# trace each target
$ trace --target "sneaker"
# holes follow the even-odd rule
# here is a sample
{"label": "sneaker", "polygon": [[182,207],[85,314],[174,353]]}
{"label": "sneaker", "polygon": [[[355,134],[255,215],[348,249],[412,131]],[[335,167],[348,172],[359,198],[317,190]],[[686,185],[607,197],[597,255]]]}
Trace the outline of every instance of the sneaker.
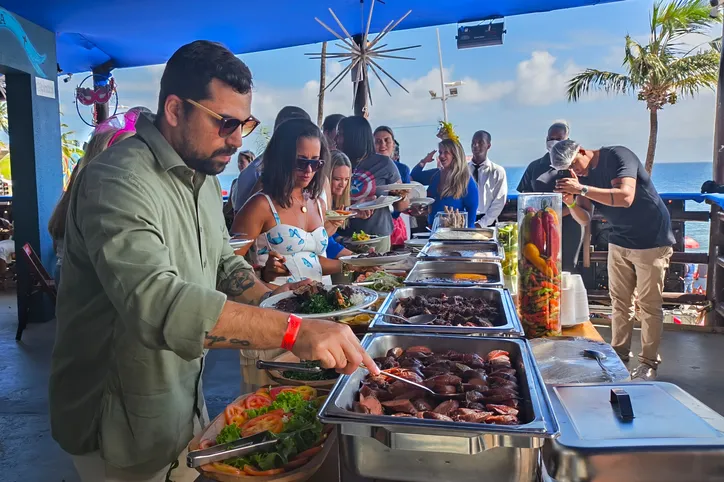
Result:
{"label": "sneaker", "polygon": [[631,372],[631,380],[652,381],[656,379],[657,375],[657,369],[645,364],[641,364],[633,370]]}

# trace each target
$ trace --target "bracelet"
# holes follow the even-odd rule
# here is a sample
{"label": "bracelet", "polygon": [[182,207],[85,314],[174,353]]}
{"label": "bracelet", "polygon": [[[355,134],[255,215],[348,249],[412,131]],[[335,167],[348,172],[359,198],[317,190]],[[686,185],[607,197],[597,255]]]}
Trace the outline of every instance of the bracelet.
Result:
{"label": "bracelet", "polygon": [[575,200],[570,204],[566,204],[566,206],[570,209],[574,208],[576,206],[576,202]]}
{"label": "bracelet", "polygon": [[286,350],[291,351],[296,341],[297,337],[301,324],[302,319],[294,314],[290,314],[288,320],[288,324],[282,340],[281,348]]}

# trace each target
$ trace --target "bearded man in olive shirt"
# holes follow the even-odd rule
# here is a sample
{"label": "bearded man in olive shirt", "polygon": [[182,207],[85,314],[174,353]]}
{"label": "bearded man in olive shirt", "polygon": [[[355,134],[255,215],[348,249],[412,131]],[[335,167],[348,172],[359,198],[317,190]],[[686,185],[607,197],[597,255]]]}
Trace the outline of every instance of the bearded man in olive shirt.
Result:
{"label": "bearded man in olive shirt", "polygon": [[[251,115],[251,74],[248,67],[220,44],[198,40],[179,49],[170,59],[163,74],[156,118],[139,117],[135,136],[113,146],[93,160],[79,175],[72,191],[65,242],[65,256],[57,307],[58,331],[52,359],[49,395],[52,435],[64,450],[70,453],[83,482],[116,481],[192,481],[197,473],[186,467],[182,452],[207,419],[201,384],[205,348],[279,348],[290,318],[284,313],[252,307],[271,292],[254,277],[251,267],[231,250],[223,216],[221,190],[217,177],[258,122]],[[320,320],[303,320],[292,350],[303,359],[320,360],[322,364],[351,374],[362,361],[376,374],[374,362],[365,354],[349,327]]]}

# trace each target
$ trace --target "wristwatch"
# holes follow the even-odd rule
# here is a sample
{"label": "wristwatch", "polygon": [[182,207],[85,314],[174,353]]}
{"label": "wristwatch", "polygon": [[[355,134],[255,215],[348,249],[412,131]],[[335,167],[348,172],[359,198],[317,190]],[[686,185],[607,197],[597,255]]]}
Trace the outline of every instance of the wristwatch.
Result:
{"label": "wristwatch", "polygon": [[589,192],[589,187],[584,185],[582,185],[580,195],[586,197],[588,192]]}

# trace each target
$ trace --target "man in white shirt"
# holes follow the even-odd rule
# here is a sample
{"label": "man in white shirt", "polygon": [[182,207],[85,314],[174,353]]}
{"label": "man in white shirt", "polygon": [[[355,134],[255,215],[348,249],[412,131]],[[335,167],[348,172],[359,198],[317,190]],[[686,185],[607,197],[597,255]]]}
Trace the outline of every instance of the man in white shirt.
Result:
{"label": "man in white shirt", "polygon": [[488,153],[491,146],[491,136],[487,131],[481,130],[474,134],[472,142],[472,150],[473,158],[468,164],[471,175],[478,185],[479,201],[476,225],[482,227],[491,226],[496,222],[506,203],[508,189],[505,169],[489,160]]}

